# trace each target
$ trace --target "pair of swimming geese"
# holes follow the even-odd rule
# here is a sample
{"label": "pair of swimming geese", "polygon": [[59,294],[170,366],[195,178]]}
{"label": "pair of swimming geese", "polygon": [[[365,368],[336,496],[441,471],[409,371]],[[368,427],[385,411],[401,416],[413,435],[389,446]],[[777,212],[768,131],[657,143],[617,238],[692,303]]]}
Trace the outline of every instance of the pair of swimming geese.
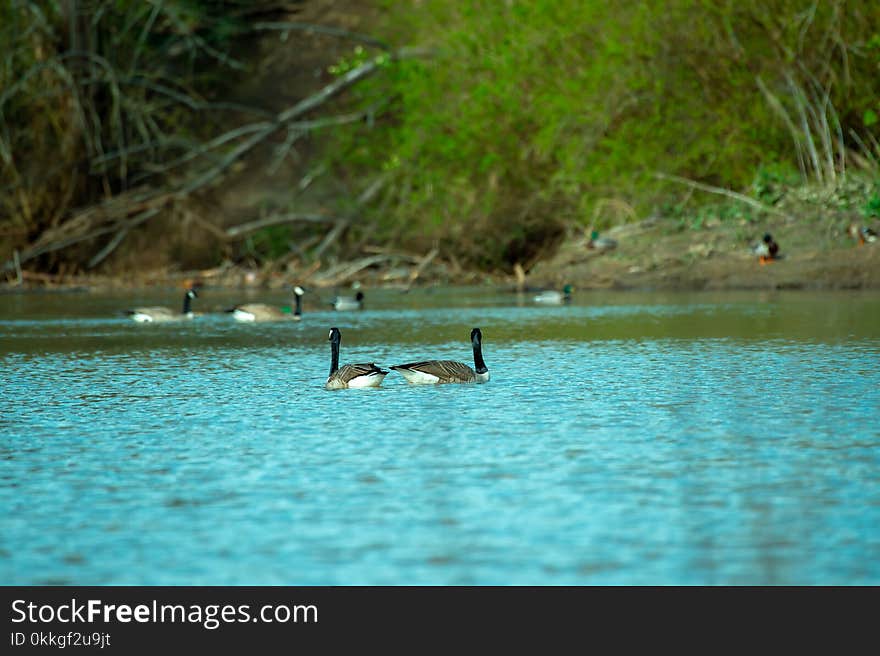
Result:
{"label": "pair of swimming geese", "polygon": [[[428,360],[392,366],[390,369],[397,371],[410,383],[419,384],[466,383],[479,383],[488,382],[490,378],[489,372],[482,355],[482,334],[480,328],[473,328],[470,336],[473,353],[474,369],[462,362],[451,360]],[[337,326],[330,329],[329,338],[331,349],[331,362],[330,373],[325,384],[325,389],[332,390],[351,388],[379,387],[389,372],[380,368],[374,363],[364,363],[339,365],[339,355],[341,334]]]}
{"label": "pair of swimming geese", "polygon": [[[236,321],[247,322],[287,320],[300,321],[302,314],[302,297],[306,292],[300,285],[293,288],[295,306],[292,313],[280,308],[266,304],[256,303],[237,305],[227,311]],[[179,313],[168,307],[141,307],[125,311],[134,321],[142,323],[163,322],[191,319],[197,316],[192,310],[192,300],[198,297],[195,287],[189,287],[184,296],[182,309]],[[354,297],[337,296],[330,304],[337,311],[359,310],[363,308],[364,293],[359,290]]]}

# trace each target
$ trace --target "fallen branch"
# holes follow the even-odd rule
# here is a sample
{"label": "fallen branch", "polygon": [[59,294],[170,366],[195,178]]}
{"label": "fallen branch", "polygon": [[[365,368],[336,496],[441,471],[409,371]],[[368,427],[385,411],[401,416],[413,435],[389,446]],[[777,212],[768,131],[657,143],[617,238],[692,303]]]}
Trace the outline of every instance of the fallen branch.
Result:
{"label": "fallen branch", "polygon": [[[129,230],[159,213],[161,207],[169,200],[170,195],[153,192],[153,196],[141,197],[142,192],[131,196],[119,196],[101,205],[88,208],[81,212],[54,231],[47,231],[28,249],[19,254],[19,265],[42,255],[124,229]],[[15,270],[16,265],[14,259],[4,263],[4,272]],[[138,212],[133,218],[122,224],[120,217],[129,216],[133,212]],[[99,228],[94,226],[103,220],[106,224]],[[107,224],[108,216],[112,223]]]}
{"label": "fallen branch", "polygon": [[255,146],[260,143],[274,131],[273,126],[264,128],[245,142],[239,145],[223,157],[217,165],[208,170],[203,172],[177,190],[176,195],[182,198],[208,184],[221,174],[241,157],[248,152]]}
{"label": "fallen branch", "polygon": [[383,247],[372,245],[366,245],[361,248],[361,252],[372,254],[381,254],[393,256],[397,259],[410,262],[412,264],[417,265],[423,258],[423,256]]}
{"label": "fallen branch", "polygon": [[[337,125],[354,122],[363,119],[365,112],[303,122],[299,124],[290,124],[297,118],[321,106],[342,91],[364,78],[368,77],[387,64],[389,58],[389,54],[382,54],[349,71],[318,91],[278,114],[274,121],[265,121],[239,127],[234,132],[238,133],[255,132],[251,138],[237,146],[224,156],[217,165],[201,173],[180,188],[176,195],[184,196],[197,190],[211,182],[238,160],[277,131],[281,129],[302,128],[303,132],[292,139],[290,145],[310,130],[331,125]],[[405,49],[396,53],[395,57],[412,56]],[[213,141],[225,139],[230,132]]]}
{"label": "fallen branch", "polygon": [[433,248],[417,265],[410,274],[406,285],[405,286],[405,291],[408,291],[427,265],[438,255],[439,251],[437,248]]}
{"label": "fallen branch", "polygon": [[272,215],[268,217],[227,228],[224,234],[227,239],[234,239],[248,233],[264,228],[287,223],[301,222],[324,223],[338,222],[339,220],[332,217],[316,214],[301,214],[294,213],[290,214],[280,214]]}
{"label": "fallen branch", "polygon": [[[176,184],[165,189],[123,193],[110,200],[76,212],[58,226],[46,230],[20,253],[19,265],[42,255],[113,233],[113,237],[85,265],[92,268],[108,257],[123,241],[132,227],[158,213],[159,207],[167,202],[184,198],[214,183],[236,163],[281,131],[287,131],[287,138],[278,154],[279,162],[301,137],[316,129],[368,120],[375,110],[375,106],[359,112],[323,118],[309,115],[347,89],[385,67],[390,61],[431,55],[431,50],[405,48],[392,52],[386,51],[353,68],[312,94],[271,117],[260,109],[232,103],[211,103],[166,83],[161,76],[154,79],[139,73],[133,63],[127,75],[120,76],[107,62],[95,54],[74,51],[52,58],[51,64],[40,64],[27,71],[22,79],[0,93],[0,107],[38,74],[50,67],[63,81],[61,92],[76,94],[76,79],[61,65],[69,61],[86,61],[99,71],[113,101],[110,128],[117,133],[126,120],[136,128],[140,143],[130,146],[117,134],[114,143],[118,146],[109,152],[103,148],[100,131],[91,131],[93,116],[77,105],[85,139],[95,139],[87,144],[88,160],[92,171],[106,171],[110,163],[118,160],[122,178],[126,177],[132,156],[181,148],[185,150],[164,163],[141,162],[139,175],[148,176],[170,172],[174,168],[200,158],[208,160]],[[151,118],[143,98],[126,95],[124,88],[141,88],[188,109],[209,109],[252,113],[266,118],[239,126],[201,144],[190,147],[185,140],[166,138],[158,122]],[[317,247],[314,256],[318,257],[343,234],[354,219],[359,208],[373,197],[385,182],[380,176],[358,199],[356,209],[341,219],[305,214],[278,215],[226,229],[224,238],[231,239],[263,227],[296,221],[334,222],[333,227]],[[333,28],[320,29],[316,26],[265,22],[258,29],[283,31],[297,29],[320,32],[364,40],[363,36]],[[190,35],[190,46],[234,67],[237,63]],[[14,270],[17,264],[10,259],[3,267],[6,272]],[[375,40],[370,44],[387,50],[387,45]],[[150,21],[155,20],[159,10],[154,7]],[[105,190],[111,186],[104,178]]]}
{"label": "fallen branch", "polygon": [[333,244],[341,235],[344,231],[351,223],[350,219],[342,219],[337,221],[333,228],[327,233],[320,243],[311,254],[312,258],[317,260],[329,246]]}
{"label": "fallen branch", "polygon": [[122,228],[101,250],[90,259],[86,265],[86,268],[90,269],[96,266],[110,255],[115,248],[118,247],[128,234],[129,230],[128,228]]}
{"label": "fallen branch", "polygon": [[92,268],[96,266],[112,253],[121,243],[133,228],[159,213],[160,208],[152,208],[139,214],[122,226],[115,236],[94,256],[87,262],[87,268]]}
{"label": "fallen branch", "polygon": [[373,255],[351,262],[347,262],[334,267],[323,274],[312,278],[312,284],[319,287],[324,287],[335,286],[345,282],[358,272],[373,265],[394,259],[393,256],[385,255]]}
{"label": "fallen branch", "polygon": [[351,86],[358,81],[371,75],[388,63],[389,57],[386,53],[368,61],[352,69],[329,84],[316,93],[302,100],[293,106],[279,113],[277,119],[278,123],[286,123],[322,105],[343,90]]}
{"label": "fallen branch", "polygon": [[747,196],[727,189],[702,183],[685,178],[660,172],[655,172],[654,177],[675,182],[703,191],[726,196],[752,206],[762,211],[784,217],[787,219],[791,218],[788,214],[773,207]]}
{"label": "fallen branch", "polygon": [[380,175],[360,194],[356,200],[354,209],[350,212],[348,216],[337,221],[336,225],[328,233],[312,254],[313,259],[318,259],[329,246],[337,240],[350,225],[360,208],[371,200],[379,191],[385,183],[387,178],[385,175]]}

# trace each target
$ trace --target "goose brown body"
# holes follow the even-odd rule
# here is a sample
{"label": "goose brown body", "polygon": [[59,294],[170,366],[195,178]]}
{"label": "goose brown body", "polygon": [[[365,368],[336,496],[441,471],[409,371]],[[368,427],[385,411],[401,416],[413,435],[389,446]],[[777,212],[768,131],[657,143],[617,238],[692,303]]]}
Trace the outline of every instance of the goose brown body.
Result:
{"label": "goose brown body", "polygon": [[168,307],[158,306],[139,307],[137,308],[126,310],[126,314],[133,320],[140,323],[156,323],[176,321],[191,319],[196,316],[191,310],[191,301],[198,296],[194,288],[189,288],[186,292],[183,301],[183,306],[181,312],[177,312]]}
{"label": "goose brown body", "polygon": [[474,328],[471,332],[471,338],[474,360],[474,369],[462,362],[450,360],[427,360],[392,366],[391,369],[400,372],[408,382],[416,384],[467,383],[480,382],[488,382],[491,377],[483,359],[481,347],[482,334],[479,328]]}
{"label": "goose brown body", "polygon": [[294,294],[295,308],[292,314],[272,305],[257,303],[252,303],[237,305],[227,311],[232,313],[234,319],[241,322],[262,322],[287,320],[300,321],[302,312],[302,298],[304,291],[301,287],[297,286],[293,289]]}
{"label": "goose brown body", "polygon": [[[392,366],[391,369],[398,371],[411,382],[462,383],[476,382],[477,375],[473,368],[459,361],[445,360],[432,360]],[[437,381],[431,381],[429,377],[434,377]]]}

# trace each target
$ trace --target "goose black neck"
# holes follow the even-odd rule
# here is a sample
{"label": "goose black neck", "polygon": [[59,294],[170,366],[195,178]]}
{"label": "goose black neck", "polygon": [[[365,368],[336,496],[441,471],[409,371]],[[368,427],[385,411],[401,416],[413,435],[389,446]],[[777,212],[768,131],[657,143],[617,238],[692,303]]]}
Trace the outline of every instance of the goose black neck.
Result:
{"label": "goose black neck", "polygon": [[483,358],[481,348],[481,343],[478,341],[473,341],[473,350],[475,369],[476,374],[483,374],[489,372]]}
{"label": "goose black neck", "polygon": [[190,313],[191,309],[191,296],[188,290],[184,297],[182,313],[185,315]]}
{"label": "goose black neck", "polygon": [[340,348],[338,340],[331,340],[331,364],[330,371],[329,375],[331,376],[338,370],[339,366],[339,348]]}
{"label": "goose black neck", "polygon": [[295,305],[294,316],[299,317],[301,316],[302,307],[301,306],[301,296],[296,294],[295,299]]}

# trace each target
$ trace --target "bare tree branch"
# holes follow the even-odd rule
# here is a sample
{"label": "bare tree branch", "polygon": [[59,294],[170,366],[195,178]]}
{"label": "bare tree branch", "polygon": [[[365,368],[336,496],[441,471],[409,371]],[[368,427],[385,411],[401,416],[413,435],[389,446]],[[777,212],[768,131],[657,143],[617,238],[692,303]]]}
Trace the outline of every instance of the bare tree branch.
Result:
{"label": "bare tree branch", "polygon": [[338,219],[318,214],[309,214],[290,213],[286,214],[277,214],[261,219],[231,227],[226,229],[225,236],[231,239],[237,238],[243,235],[263,228],[295,222],[326,223],[338,222]]}
{"label": "bare tree branch", "polygon": [[722,195],[740,201],[764,212],[778,215],[786,218],[790,218],[788,214],[745,195],[726,189],[702,183],[685,178],[660,172],[655,172],[654,176],[659,179],[673,181],[705,192]]}
{"label": "bare tree branch", "polygon": [[116,235],[95,255],[91,258],[87,264],[87,268],[93,268],[107,257],[118,247],[133,228],[159,213],[160,208],[152,208],[139,214],[120,228]]}

